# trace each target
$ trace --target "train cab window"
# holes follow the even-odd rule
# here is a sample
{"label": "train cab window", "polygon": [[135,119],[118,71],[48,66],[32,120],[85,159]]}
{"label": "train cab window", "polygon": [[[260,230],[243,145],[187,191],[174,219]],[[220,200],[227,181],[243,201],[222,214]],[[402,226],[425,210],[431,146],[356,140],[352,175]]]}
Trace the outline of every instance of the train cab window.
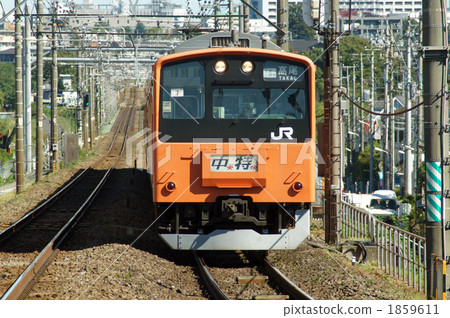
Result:
{"label": "train cab window", "polygon": [[277,119],[305,119],[307,102],[305,90],[300,88],[290,89],[267,88],[259,89],[247,88],[243,89],[239,88],[221,88],[213,90],[213,116],[217,119],[249,119],[254,118]]}
{"label": "train cab window", "polygon": [[161,105],[161,110],[164,119],[197,119],[205,117],[205,83],[204,66],[199,62],[189,62],[185,63],[179,63],[165,67],[162,74],[161,91],[162,98]]}
{"label": "train cab window", "polygon": [[202,117],[201,112],[200,105],[197,97],[193,96],[185,96],[181,97],[174,97],[173,112],[174,118],[198,118]]}

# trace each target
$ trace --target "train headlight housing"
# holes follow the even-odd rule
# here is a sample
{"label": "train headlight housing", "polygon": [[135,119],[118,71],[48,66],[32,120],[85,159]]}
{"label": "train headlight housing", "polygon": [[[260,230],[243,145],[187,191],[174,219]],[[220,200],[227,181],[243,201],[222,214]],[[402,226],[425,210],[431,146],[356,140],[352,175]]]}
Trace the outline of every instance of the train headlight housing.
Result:
{"label": "train headlight housing", "polygon": [[168,182],[165,186],[165,187],[167,191],[172,192],[175,190],[176,186],[177,185],[173,182]]}
{"label": "train headlight housing", "polygon": [[223,74],[227,69],[227,65],[225,61],[221,60],[219,60],[215,63],[214,68],[215,72],[219,74]]}
{"label": "train headlight housing", "polygon": [[248,74],[252,73],[254,69],[254,65],[253,62],[249,61],[244,61],[241,66],[241,70],[246,74]]}
{"label": "train headlight housing", "polygon": [[295,192],[299,192],[303,187],[302,183],[300,182],[295,182],[292,186],[292,187]]}

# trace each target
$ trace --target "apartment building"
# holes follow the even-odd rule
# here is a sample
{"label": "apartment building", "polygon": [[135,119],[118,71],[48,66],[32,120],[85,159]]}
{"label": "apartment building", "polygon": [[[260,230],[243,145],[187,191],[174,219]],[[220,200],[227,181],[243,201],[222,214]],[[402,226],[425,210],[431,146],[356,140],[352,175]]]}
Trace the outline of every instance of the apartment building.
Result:
{"label": "apartment building", "polygon": [[339,0],[340,10],[349,10],[351,2],[352,11],[362,11],[373,15],[386,16],[389,14],[405,14],[415,18],[419,17],[422,10],[422,0],[375,0],[377,1],[369,0]]}

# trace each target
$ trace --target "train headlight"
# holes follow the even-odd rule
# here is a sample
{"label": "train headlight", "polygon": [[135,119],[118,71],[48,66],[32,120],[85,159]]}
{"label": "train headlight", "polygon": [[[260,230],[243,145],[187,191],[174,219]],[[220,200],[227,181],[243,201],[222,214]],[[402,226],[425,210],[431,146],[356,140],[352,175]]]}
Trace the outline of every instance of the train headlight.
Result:
{"label": "train headlight", "polygon": [[248,74],[252,73],[254,69],[254,65],[253,62],[249,61],[244,61],[241,66],[242,71],[247,74]]}
{"label": "train headlight", "polygon": [[218,60],[215,64],[214,68],[215,72],[219,74],[223,74],[227,69],[227,65],[225,61],[221,60]]}

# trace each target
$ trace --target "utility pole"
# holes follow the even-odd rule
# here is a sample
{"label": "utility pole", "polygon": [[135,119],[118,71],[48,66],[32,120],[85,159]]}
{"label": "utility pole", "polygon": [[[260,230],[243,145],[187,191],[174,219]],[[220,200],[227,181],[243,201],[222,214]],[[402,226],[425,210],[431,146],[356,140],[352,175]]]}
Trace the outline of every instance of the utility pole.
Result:
{"label": "utility pole", "polygon": [[338,221],[340,208],[341,178],[340,172],[341,152],[340,119],[339,90],[340,86],[339,77],[339,58],[338,45],[339,23],[338,19],[339,13],[339,0],[330,0],[330,13],[331,17],[329,27],[326,31],[326,39],[324,42],[327,60],[325,64],[327,72],[324,75],[325,89],[330,91],[326,94],[328,106],[325,108],[328,113],[325,119],[329,118],[329,137],[328,176],[329,181],[326,185],[325,193],[326,197],[326,206],[325,212],[326,216],[325,233],[325,240],[329,243],[339,243],[339,225]]}
{"label": "utility pole", "polygon": [[94,107],[95,102],[94,89],[94,72],[93,68],[89,68],[89,97],[90,97],[88,110],[89,112],[89,134],[90,140],[89,149],[93,149],[95,134],[95,124]]}
{"label": "utility pole", "polygon": [[[395,117],[391,116],[389,119],[389,149],[390,157],[389,155],[390,161],[390,180],[389,182],[391,186],[390,189],[394,191],[395,185],[395,131],[394,127]],[[393,44],[393,27],[391,24],[390,29],[390,41],[389,45],[390,49],[390,62],[389,85],[389,93],[390,111],[387,113],[394,113],[394,98],[393,94],[394,90],[394,54],[393,49],[394,51]]]}
{"label": "utility pole", "polygon": [[20,17],[21,13],[19,6],[20,1],[16,0],[15,3],[16,8],[15,15],[15,79],[16,101],[16,143],[16,192],[19,193],[24,190],[24,140],[23,117],[23,86],[22,55],[22,25]]}
{"label": "utility pole", "polygon": [[[79,144],[82,143],[83,137],[83,104],[84,97],[82,93],[84,92],[83,88],[82,87],[82,65],[78,63],[77,70],[77,88],[78,102],[76,107],[77,111],[77,131]],[[80,59],[82,53],[78,50],[77,55]]]}
{"label": "utility pole", "polygon": [[[360,62],[361,68],[360,73],[361,79],[360,77],[361,82],[360,84],[361,106],[363,106],[364,98],[363,79],[363,67],[364,69],[363,60],[363,56],[361,52],[360,55]],[[362,123],[360,123],[360,128],[361,148],[361,152],[363,152],[365,147],[364,128],[364,124]],[[361,122],[363,120],[364,112],[361,110],[359,110]]]}
{"label": "utility pole", "polygon": [[[423,88],[424,110],[425,153],[426,169],[426,227],[427,279],[427,298],[431,299],[432,292],[430,287],[432,282],[431,259],[433,255],[440,257],[450,263],[450,199],[449,142],[450,125],[448,116],[447,95],[448,41],[448,37],[446,22],[447,10],[445,1],[423,0]],[[447,280],[444,291],[435,291],[441,293],[446,291],[449,296],[449,280]]]}
{"label": "utility pole", "polygon": [[[389,64],[390,66],[389,57],[389,47],[386,42],[385,49],[385,53],[384,76],[384,108],[386,113],[389,113]],[[383,161],[383,189],[391,189],[389,184],[390,176],[390,169],[388,170],[389,161],[387,160],[393,155],[392,153],[388,156],[383,151],[382,155]],[[388,128],[390,120],[388,116],[385,121],[385,134],[382,138],[384,144],[383,147],[384,150],[388,151],[388,138],[389,132]],[[388,36],[388,30],[386,25],[386,33],[385,35],[386,41]]]}
{"label": "utility pole", "polygon": [[43,176],[43,159],[44,153],[43,130],[43,71],[44,67],[43,60],[43,29],[42,22],[41,18],[43,13],[43,0],[38,0],[37,3],[37,44],[37,89],[36,112],[36,182],[41,181]]}
{"label": "utility pole", "polygon": [[[404,151],[405,151],[405,167],[404,171],[405,189],[405,194],[413,195],[413,167],[412,140],[412,115],[410,110],[405,115],[405,125],[406,143]],[[411,35],[410,18],[408,18],[407,33],[407,56],[406,60],[407,64],[406,76],[405,105],[407,110],[411,109],[411,97],[412,93],[411,88],[412,83],[411,80],[411,62],[412,56]]]}
{"label": "utility pole", "polygon": [[[375,190],[374,187],[374,146],[373,142],[374,138],[373,120],[373,116],[374,115],[370,114],[370,124],[369,128],[370,138],[370,161],[369,174],[370,172],[369,181],[369,191],[371,194]],[[374,68],[374,53],[372,49],[371,54],[371,79],[372,83],[371,106],[371,112],[375,111],[374,110],[375,96],[375,92],[374,85],[375,87]]]}
{"label": "utility pole", "polygon": [[[83,105],[82,109],[83,115],[83,148],[85,149],[89,149],[89,140],[90,122],[90,118],[89,114],[90,110],[90,107],[85,107],[84,101],[83,99]],[[83,86],[83,91],[88,92],[89,92],[89,86],[88,77],[89,79],[88,69],[86,65],[84,65],[84,78],[83,83],[85,83]],[[89,93],[88,95],[88,104],[90,104],[89,100],[90,98]],[[83,98],[84,99],[84,95]]]}
{"label": "utility pole", "polygon": [[100,135],[101,120],[100,109],[100,96],[99,75],[95,75],[97,76],[94,76],[94,84],[95,104],[95,133],[96,137]]}
{"label": "utility pole", "polygon": [[[249,15],[250,13],[249,8],[247,5],[243,5],[243,16],[244,14],[243,23],[243,31],[244,33],[248,33],[250,32],[249,23],[249,19],[250,19]],[[241,0],[244,2],[248,4],[249,2],[249,0]]]}
{"label": "utility pole", "polygon": [[218,31],[218,25],[219,27],[218,18],[217,15],[218,17],[219,7],[218,9],[219,4],[219,0],[214,0],[214,27],[215,31]]}
{"label": "utility pole", "polygon": [[54,1],[54,13],[52,17],[52,78],[51,87],[52,91],[51,98],[51,137],[52,159],[52,171],[54,172],[59,169],[59,164],[58,160],[59,155],[58,146],[58,122],[57,118],[58,116],[57,111],[58,111],[57,107],[58,77],[57,54],[57,33],[58,5],[58,1]]}
{"label": "utility pole", "polygon": [[[418,201],[417,198],[417,194],[422,195],[423,191],[422,189],[421,162],[421,154],[423,147],[423,112],[423,107],[419,107],[417,110],[417,114],[416,118],[417,122],[417,132],[415,140],[416,150],[415,168],[416,170],[416,186],[415,195],[416,209]],[[423,80],[423,58],[422,54],[419,54],[419,65],[418,76],[419,94],[417,94],[417,102],[418,104],[422,102]],[[422,19],[419,22],[419,43],[423,43],[423,32],[421,32],[423,23]]]}
{"label": "utility pole", "polygon": [[[355,100],[356,100],[356,66],[354,63],[352,67],[353,83],[353,92],[352,99]],[[352,107],[351,122],[351,127],[353,127],[356,125],[357,120],[357,116],[356,116],[358,108]],[[352,144],[352,149],[354,149],[354,141]],[[354,136],[352,136],[353,141],[355,140]],[[350,104],[349,102],[349,106],[350,108]],[[352,128],[353,131],[354,128]]]}
{"label": "utility pole", "polygon": [[233,28],[233,26],[234,20],[233,22],[234,17],[230,16],[233,14],[233,1],[231,0],[229,0],[229,16],[230,14],[229,21],[229,27],[230,33]]}
{"label": "utility pole", "polygon": [[24,50],[25,61],[24,62],[24,131],[24,135],[25,171],[30,173],[32,170],[32,134],[31,130],[32,114],[32,87],[31,64],[31,26],[29,5],[26,5],[25,14],[25,27]]}
{"label": "utility pole", "polygon": [[277,23],[278,27],[282,30],[277,30],[277,45],[281,47],[281,49],[288,53],[289,50],[288,33],[289,27],[289,23],[288,25],[289,20],[288,7],[288,0],[278,0],[277,3]]}

